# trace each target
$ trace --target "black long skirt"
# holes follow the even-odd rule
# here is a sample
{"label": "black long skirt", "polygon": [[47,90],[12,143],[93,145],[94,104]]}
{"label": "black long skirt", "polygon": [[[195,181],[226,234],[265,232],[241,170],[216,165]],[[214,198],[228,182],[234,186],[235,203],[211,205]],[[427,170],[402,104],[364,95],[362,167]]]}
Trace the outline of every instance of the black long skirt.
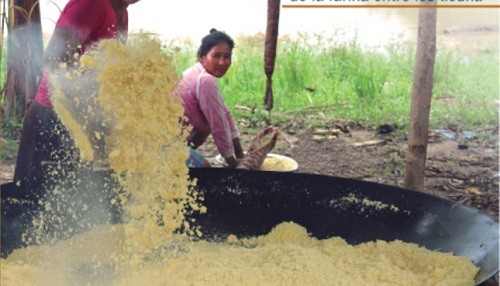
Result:
{"label": "black long skirt", "polygon": [[78,160],[78,152],[68,131],[63,125],[54,110],[43,106],[35,102],[29,108],[25,114],[15,170],[14,175],[14,182],[25,187],[35,187],[39,186],[43,183],[63,177],[69,172],[74,169]]}

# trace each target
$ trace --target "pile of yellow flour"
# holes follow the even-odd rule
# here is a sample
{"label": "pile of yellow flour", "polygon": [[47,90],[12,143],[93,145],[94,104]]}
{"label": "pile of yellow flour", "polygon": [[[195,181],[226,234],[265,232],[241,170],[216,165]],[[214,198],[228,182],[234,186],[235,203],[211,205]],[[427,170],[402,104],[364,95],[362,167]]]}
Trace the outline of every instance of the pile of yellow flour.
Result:
{"label": "pile of yellow flour", "polygon": [[[169,58],[163,53],[159,42],[144,35],[131,37],[126,44],[111,40],[105,41],[82,58],[82,68],[75,72],[68,72],[66,79],[78,86],[78,79],[87,74],[96,73],[99,91],[88,93],[96,98],[77,101],[61,88],[55,96],[55,105],[63,121],[73,134],[84,160],[104,159],[116,174],[122,189],[116,202],[124,205],[127,216],[123,224],[98,226],[89,231],[49,246],[32,246],[17,250],[1,262],[1,285],[274,285],[473,285],[478,268],[467,258],[437,252],[399,241],[390,242],[378,241],[352,246],[340,238],[318,240],[309,236],[304,228],[292,222],[280,224],[268,234],[261,237],[247,238],[228,237],[225,242],[211,242],[193,238],[203,236],[199,229],[191,229],[185,218],[186,209],[193,211],[205,211],[197,194],[192,191],[194,183],[189,180],[187,167],[184,162],[188,155],[184,134],[180,131],[179,120],[183,112],[181,103],[171,93],[178,80]],[[172,234],[179,226],[188,229],[184,234]],[[80,110],[80,115],[72,114],[73,110]],[[82,117],[87,124],[82,125]]]}

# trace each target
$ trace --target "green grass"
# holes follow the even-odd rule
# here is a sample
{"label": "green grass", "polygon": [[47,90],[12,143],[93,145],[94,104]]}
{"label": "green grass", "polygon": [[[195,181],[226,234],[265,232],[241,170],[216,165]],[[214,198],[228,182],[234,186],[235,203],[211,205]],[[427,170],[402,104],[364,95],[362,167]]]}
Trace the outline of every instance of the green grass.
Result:
{"label": "green grass", "polygon": [[[334,45],[323,40],[313,39],[322,44],[304,44],[304,34],[300,40],[281,38],[279,42],[275,70],[273,76],[274,114],[282,113],[299,115],[311,112],[320,112],[334,119],[339,118],[351,120],[367,121],[375,124],[394,123],[404,127],[408,124],[412,89],[415,51],[414,46],[389,46],[386,52],[363,50],[355,41],[346,44]],[[465,55],[438,47],[435,66],[433,95],[430,119],[430,125],[435,128],[456,125],[471,127],[484,124],[498,124],[499,70],[498,52]],[[221,89],[226,102],[237,116],[248,116],[248,112],[233,109],[235,105],[244,105],[257,108],[262,110],[266,79],[263,66],[263,34],[252,37],[237,38],[233,64],[230,70],[220,81]],[[184,48],[173,54],[177,70],[182,71],[196,60],[194,47]],[[186,49],[190,54],[183,53]]]}
{"label": "green grass", "polygon": [[[235,108],[236,105],[244,105],[264,111],[263,103],[266,81],[263,64],[264,56],[263,46],[264,34],[237,37],[232,67],[219,82],[225,100],[237,119],[247,118],[251,121],[266,121],[270,123],[287,122],[290,115],[307,118],[307,122],[301,122],[304,126],[321,125],[322,119],[306,116],[320,114],[332,120],[340,119],[361,121],[373,124],[396,124],[403,129],[407,128],[409,117],[413,78],[415,46],[392,45],[386,48],[385,52],[366,50],[359,46],[356,41],[342,44],[336,44],[318,35],[301,34],[298,40],[282,36],[278,43],[278,50],[273,80],[274,107],[271,113],[263,112],[252,113]],[[498,126],[499,74],[499,61],[497,49],[492,52],[462,54],[444,49],[438,45],[434,78],[435,78],[430,118],[430,128],[444,128],[455,126],[472,129],[482,125]],[[198,43],[187,41],[166,42],[165,52],[173,57],[173,63],[179,74],[197,61],[196,54]],[[21,127],[21,118],[15,119],[2,119],[0,137],[16,139]],[[0,83],[5,82],[5,52],[0,69]],[[3,96],[0,103],[4,105]]]}

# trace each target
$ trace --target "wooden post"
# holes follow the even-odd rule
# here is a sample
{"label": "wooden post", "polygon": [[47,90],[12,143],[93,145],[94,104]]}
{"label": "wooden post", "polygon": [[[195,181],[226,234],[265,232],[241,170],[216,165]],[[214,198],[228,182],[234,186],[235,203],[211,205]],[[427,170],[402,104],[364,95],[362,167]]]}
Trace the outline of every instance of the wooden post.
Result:
{"label": "wooden post", "polygon": [[276,55],[279,22],[280,6],[280,0],[268,0],[267,23],[265,41],[264,68],[267,80],[266,83],[266,88],[264,100],[265,109],[270,112],[272,110],[274,101],[273,97],[272,84],[272,77],[274,70]]}
{"label": "wooden post", "polygon": [[425,191],[424,184],[428,136],[428,127],[433,85],[433,77],[436,49],[436,20],[437,12],[436,8],[419,8],[418,30],[414,77],[412,93],[408,142],[408,148],[406,158],[406,164],[404,182],[405,187],[416,190]]}
{"label": "wooden post", "polygon": [[5,116],[9,118],[23,116],[25,111],[33,101],[37,90],[38,82],[41,76],[41,63],[43,52],[43,45],[39,1],[37,0],[9,0],[9,25],[10,27],[7,50],[7,73],[6,84],[4,88],[4,95],[7,103],[5,112]]}

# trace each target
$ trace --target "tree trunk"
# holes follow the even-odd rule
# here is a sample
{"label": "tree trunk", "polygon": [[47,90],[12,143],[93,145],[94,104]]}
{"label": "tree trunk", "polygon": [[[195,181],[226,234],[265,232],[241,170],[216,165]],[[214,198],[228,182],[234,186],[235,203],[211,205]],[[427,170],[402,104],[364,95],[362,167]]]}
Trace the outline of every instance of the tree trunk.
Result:
{"label": "tree trunk", "polygon": [[41,76],[41,61],[43,53],[43,43],[40,16],[39,0],[9,0],[9,24],[10,28],[7,46],[7,74],[6,83],[4,89],[4,94],[6,101],[6,107],[5,114],[6,118],[11,118],[23,116],[25,111],[34,100],[36,93],[38,82]]}
{"label": "tree trunk", "polygon": [[437,12],[436,8],[420,8],[419,12],[417,44],[415,63],[414,80],[413,84],[408,141],[408,152],[407,150],[404,184],[406,188],[425,191],[424,184],[428,136],[428,127],[433,85],[433,77],[436,49],[436,20]]}
{"label": "tree trunk", "polygon": [[267,80],[266,83],[266,89],[264,101],[265,108],[268,112],[272,110],[274,101],[273,97],[272,84],[272,77],[274,70],[276,55],[279,22],[280,6],[280,0],[268,0],[267,23],[265,41],[264,68]]}

